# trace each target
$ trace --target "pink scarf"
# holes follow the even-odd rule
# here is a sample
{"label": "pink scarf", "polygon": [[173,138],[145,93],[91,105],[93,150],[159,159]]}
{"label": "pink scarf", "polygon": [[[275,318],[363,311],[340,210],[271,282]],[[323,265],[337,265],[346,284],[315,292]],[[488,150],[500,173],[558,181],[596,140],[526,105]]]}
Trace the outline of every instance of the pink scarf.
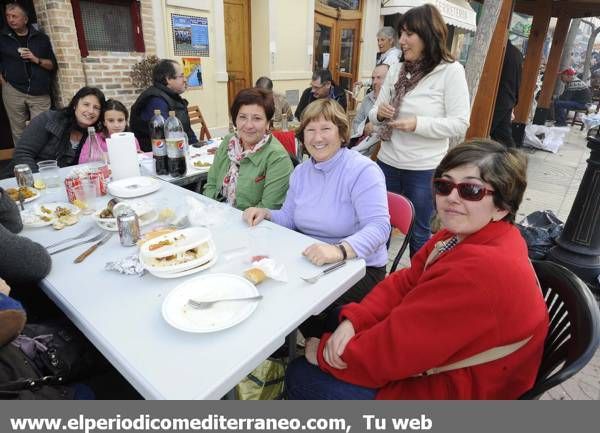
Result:
{"label": "pink scarf", "polygon": [[402,101],[405,95],[416,86],[419,81],[424,77],[425,73],[423,66],[423,61],[421,60],[415,62],[402,62],[401,69],[397,81],[394,87],[395,94],[390,104],[395,108],[395,118],[385,121],[379,135],[383,141],[389,141],[391,138],[393,128],[389,125],[390,120],[395,120],[398,118]]}
{"label": "pink scarf", "polygon": [[242,160],[249,155],[257,152],[267,143],[271,136],[270,134],[266,134],[262,139],[249,150],[244,150],[241,142],[236,133],[230,139],[227,146],[227,152],[230,162],[229,170],[223,181],[221,192],[228,204],[235,207],[237,183],[239,176],[239,169],[241,161]]}

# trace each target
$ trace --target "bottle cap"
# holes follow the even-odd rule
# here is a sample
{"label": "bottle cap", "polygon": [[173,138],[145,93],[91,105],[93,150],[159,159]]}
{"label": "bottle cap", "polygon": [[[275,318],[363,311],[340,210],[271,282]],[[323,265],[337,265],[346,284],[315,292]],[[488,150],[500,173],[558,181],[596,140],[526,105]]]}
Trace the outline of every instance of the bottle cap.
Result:
{"label": "bottle cap", "polygon": [[170,112],[169,110],[169,116],[175,116],[175,111],[171,110]]}
{"label": "bottle cap", "polygon": [[157,115],[161,114],[161,113],[160,109],[154,109],[154,114]]}

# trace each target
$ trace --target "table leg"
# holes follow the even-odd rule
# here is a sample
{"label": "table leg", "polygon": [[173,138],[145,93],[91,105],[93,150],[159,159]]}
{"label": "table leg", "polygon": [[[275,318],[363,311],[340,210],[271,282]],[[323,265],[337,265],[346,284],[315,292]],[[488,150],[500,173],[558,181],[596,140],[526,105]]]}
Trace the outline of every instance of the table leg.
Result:
{"label": "table leg", "polygon": [[296,357],[297,355],[296,351],[297,333],[297,329],[296,329],[290,333],[286,338],[286,339],[288,346],[288,354],[289,362],[293,361]]}

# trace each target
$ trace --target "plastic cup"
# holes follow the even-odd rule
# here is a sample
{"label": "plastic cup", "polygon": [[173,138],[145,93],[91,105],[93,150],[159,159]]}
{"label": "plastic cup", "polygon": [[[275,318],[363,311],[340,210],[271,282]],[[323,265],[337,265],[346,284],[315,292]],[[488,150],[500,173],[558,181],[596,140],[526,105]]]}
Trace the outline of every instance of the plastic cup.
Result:
{"label": "plastic cup", "polygon": [[74,187],[75,199],[77,200],[73,203],[79,207],[84,215],[88,215],[94,213],[94,203],[97,196],[97,190],[98,186],[97,183],[89,179],[83,178],[80,183],[81,184]]}
{"label": "plastic cup", "polygon": [[61,178],[58,165],[56,160],[45,160],[37,163],[41,179],[45,184],[47,188],[55,188],[61,186]]}

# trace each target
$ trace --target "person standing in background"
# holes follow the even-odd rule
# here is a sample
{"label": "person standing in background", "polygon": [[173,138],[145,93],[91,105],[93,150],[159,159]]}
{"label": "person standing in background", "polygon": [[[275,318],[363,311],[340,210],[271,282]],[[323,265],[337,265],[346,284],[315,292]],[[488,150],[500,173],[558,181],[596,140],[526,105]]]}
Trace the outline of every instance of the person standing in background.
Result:
{"label": "person standing in background", "polygon": [[19,140],[28,121],[51,108],[50,86],[57,63],[50,40],[47,35],[30,25],[28,14],[24,7],[16,3],[11,3],[6,6],[5,15],[7,26],[0,32],[0,84],[2,88],[2,97],[10,124],[13,141],[15,145]]}
{"label": "person standing in background", "polygon": [[490,134],[491,138],[497,141],[508,148],[517,146],[512,135],[512,122],[513,110],[518,102],[518,95],[520,86],[522,70],[523,57],[520,51],[508,40],[505,52],[502,71],[495,106]]}

